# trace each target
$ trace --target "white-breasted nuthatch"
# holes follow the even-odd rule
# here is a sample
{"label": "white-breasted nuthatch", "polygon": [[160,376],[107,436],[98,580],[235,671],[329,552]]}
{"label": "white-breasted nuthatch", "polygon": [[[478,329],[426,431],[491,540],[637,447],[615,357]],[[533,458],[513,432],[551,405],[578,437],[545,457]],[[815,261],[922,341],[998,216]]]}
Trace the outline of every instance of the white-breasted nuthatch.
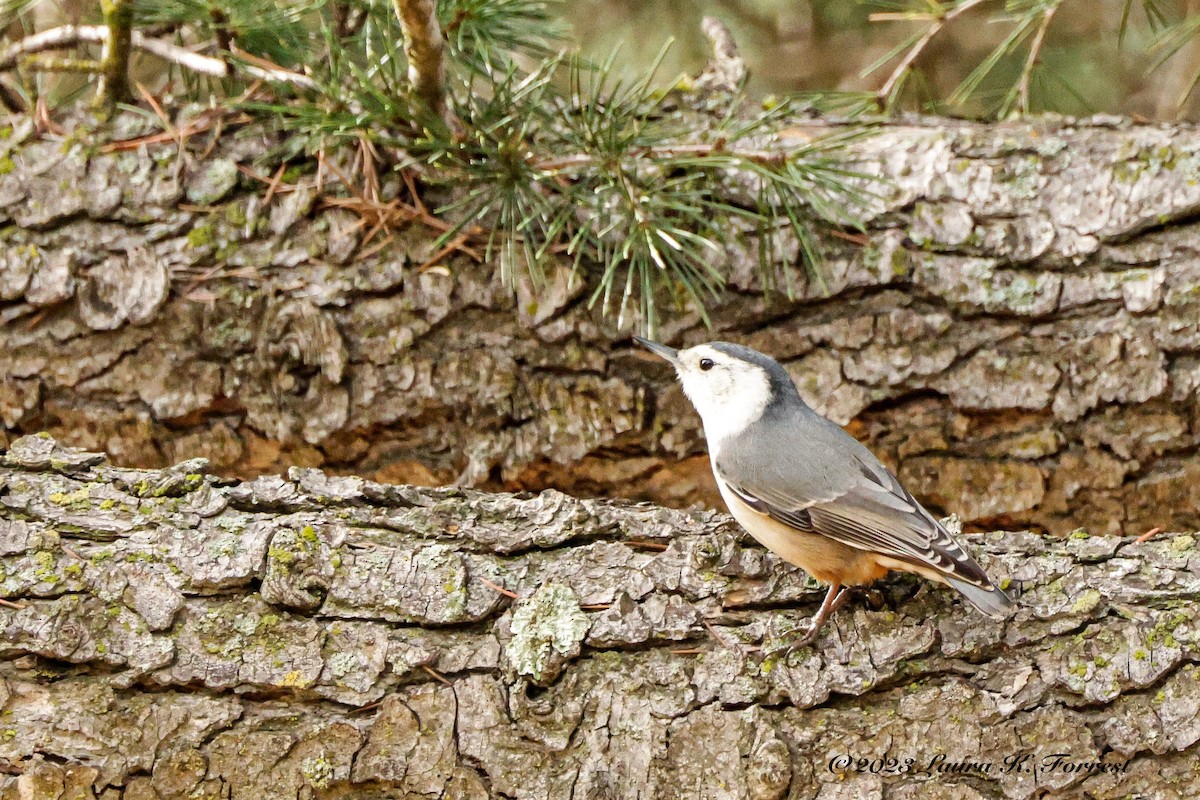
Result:
{"label": "white-breasted nuthatch", "polygon": [[837,425],[814,411],[802,400],[788,372],[774,359],[741,345],[715,342],[679,350],[635,336],[635,341],[674,366],[685,393],[701,416],[718,489],[735,519],[763,545],[830,587],[807,632],[788,649],[811,643],[827,618],[847,599],[847,586],[867,584],[894,570],[908,571],[953,587],[983,613],[997,618],[1013,605],[957,540],[901,485],[896,477],[864,446]]}

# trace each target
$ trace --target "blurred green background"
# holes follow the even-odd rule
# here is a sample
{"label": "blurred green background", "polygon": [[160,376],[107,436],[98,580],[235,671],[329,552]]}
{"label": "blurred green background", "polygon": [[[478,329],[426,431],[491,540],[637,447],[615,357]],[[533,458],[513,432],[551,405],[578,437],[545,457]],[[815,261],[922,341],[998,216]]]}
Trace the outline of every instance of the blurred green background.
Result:
{"label": "blurred green background", "polygon": [[[705,15],[720,19],[731,30],[751,71],[749,91],[757,97],[803,92],[875,93],[887,80],[911,42],[929,28],[936,17],[968,4],[972,8],[944,26],[925,48],[892,105],[898,109],[970,116],[992,116],[1004,110],[1004,99],[1018,82],[1044,13],[1053,12],[1028,92],[1029,110],[1082,114],[1110,112],[1162,120],[1196,117],[1200,107],[1194,87],[1200,68],[1200,0],[812,0],[477,0],[498,9],[538,8],[566,18],[571,36],[594,62],[603,62],[616,50],[618,72],[640,77],[668,41],[673,41],[656,79],[667,86],[682,74],[696,74],[710,55],[700,24]],[[0,27],[10,41],[64,22],[98,22],[100,5],[94,0],[0,0]],[[148,21],[191,15],[206,19],[212,7],[244,8],[243,17],[255,18],[254,6],[265,0],[138,0],[141,17]],[[1023,23],[1026,31],[974,92],[962,102],[948,102],[961,82]],[[279,0],[270,6],[277,15],[336,5],[371,9],[390,16],[394,0]],[[40,76],[44,91],[60,97],[79,90],[85,82],[76,76]],[[926,19],[872,21],[879,14],[926,14]],[[438,0],[447,20],[464,0]],[[153,86],[157,65],[137,71],[138,78]],[[178,41],[197,47],[206,36],[184,35]]]}
{"label": "blurred green background", "polygon": [[[586,54],[601,60],[619,46],[620,59],[632,73],[650,64],[666,40],[675,39],[659,75],[665,82],[682,72],[696,73],[708,57],[708,46],[699,26],[704,15],[718,18],[730,28],[751,70],[750,91],[757,95],[819,90],[877,91],[899,60],[899,55],[868,76],[863,71],[909,37],[928,28],[929,22],[869,21],[871,13],[926,8],[930,3],[859,2],[851,0],[570,0],[562,8]],[[1187,97],[1200,66],[1195,37],[1190,35],[1200,12],[1200,0],[1132,0],[1061,0],[1057,5],[1030,89],[1030,109],[1078,114],[1109,112],[1168,119],[1196,114],[1195,97]],[[990,113],[1019,78],[1032,36],[1008,58],[1002,59],[975,98],[954,107],[941,101],[1008,36],[1021,12],[1039,5],[1036,0],[985,2],[944,27],[924,51],[898,105],[903,109],[974,115]],[[1173,34],[1185,34],[1185,44],[1156,69],[1150,69],[1173,50]],[[1117,36],[1127,11],[1127,24],[1123,42]]]}

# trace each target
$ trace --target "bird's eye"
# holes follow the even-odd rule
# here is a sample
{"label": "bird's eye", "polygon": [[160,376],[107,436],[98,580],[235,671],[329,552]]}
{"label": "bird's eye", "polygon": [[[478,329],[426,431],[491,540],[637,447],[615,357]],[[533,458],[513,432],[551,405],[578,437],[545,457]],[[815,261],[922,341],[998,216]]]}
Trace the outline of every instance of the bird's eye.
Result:
{"label": "bird's eye", "polygon": [[702,358],[699,362],[699,366],[702,371],[709,371],[715,366],[715,362],[709,358]]}

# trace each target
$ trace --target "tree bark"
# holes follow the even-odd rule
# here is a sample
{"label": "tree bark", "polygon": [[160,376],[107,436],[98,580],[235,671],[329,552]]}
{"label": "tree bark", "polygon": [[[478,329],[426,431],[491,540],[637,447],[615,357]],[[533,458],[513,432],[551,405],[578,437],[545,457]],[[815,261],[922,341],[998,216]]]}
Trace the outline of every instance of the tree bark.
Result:
{"label": "tree bark", "polygon": [[[238,172],[274,173],[274,135],[251,128],[212,138],[196,120],[181,120],[170,136],[142,118],[119,117],[117,138],[156,133],[153,143],[127,150],[32,134],[32,122],[20,118],[0,147],[0,213],[6,214],[0,275],[0,437],[48,430],[68,443],[107,451],[123,465],[156,467],[198,455],[243,478],[306,465],[388,481],[515,490],[554,487],[576,495],[620,496],[680,506],[699,501],[718,507],[696,417],[664,365],[648,361],[588,302],[588,288],[558,265],[544,293],[504,290],[493,265],[435,252],[436,230],[413,221],[365,242],[363,221],[322,201],[314,164],[270,188]],[[877,177],[864,236],[828,239],[824,289],[806,282],[795,242],[781,241],[799,297],[761,294],[754,239],[738,236],[722,258],[730,292],[714,309],[711,332],[689,308],[672,315],[664,335],[674,345],[720,338],[747,343],[785,360],[808,400],[871,446],[921,499],[977,528],[1032,527],[1054,532],[1134,533],[1200,527],[1197,391],[1200,381],[1200,263],[1195,246],[1200,195],[1200,136],[1191,128],[1054,119],[989,126],[943,120],[888,123],[850,145],[851,166]],[[379,189],[384,202],[411,201],[393,176]],[[829,132],[839,126],[814,120],[782,136]]]}
{"label": "tree bark", "polygon": [[888,579],[874,605],[859,597],[834,617],[814,644],[783,662],[763,659],[753,648],[784,643],[818,605],[821,589],[748,539],[722,514],[570,498],[555,491],[524,496],[386,485],[304,469],[243,483],[209,475],[200,459],[155,472],[109,466],[100,455],[66,449],[45,435],[15,441],[0,462],[0,791],[2,800],[270,798],[1030,798],[1194,797],[1200,706],[1195,598],[1200,589],[1200,558],[1192,535],[1161,536],[1142,543],[1116,537],[1045,538],[1025,532],[967,536],[988,571],[1005,579],[1019,607],[1008,620],[987,622],[952,593],[908,575]]}

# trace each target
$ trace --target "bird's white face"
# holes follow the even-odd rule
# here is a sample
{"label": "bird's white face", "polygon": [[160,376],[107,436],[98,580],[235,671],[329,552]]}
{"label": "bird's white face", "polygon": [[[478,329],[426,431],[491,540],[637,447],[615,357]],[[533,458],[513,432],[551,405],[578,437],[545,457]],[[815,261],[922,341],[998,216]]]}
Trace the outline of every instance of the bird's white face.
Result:
{"label": "bird's white face", "polygon": [[736,358],[707,345],[699,345],[680,351],[673,362],[685,393],[702,418],[711,455],[715,458],[725,440],[739,433],[760,417],[771,399],[771,386],[767,372],[759,365]]}

